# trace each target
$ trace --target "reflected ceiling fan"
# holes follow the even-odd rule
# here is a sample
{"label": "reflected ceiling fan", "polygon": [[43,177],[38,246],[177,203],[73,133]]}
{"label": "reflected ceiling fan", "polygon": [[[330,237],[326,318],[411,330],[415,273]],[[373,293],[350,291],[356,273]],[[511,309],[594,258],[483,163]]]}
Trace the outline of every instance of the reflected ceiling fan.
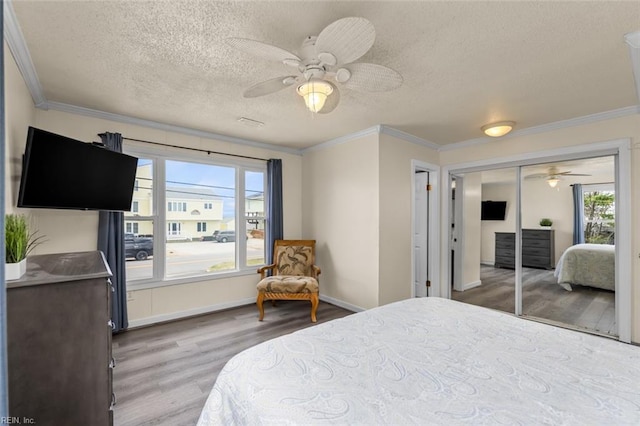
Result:
{"label": "reflected ceiling fan", "polygon": [[317,113],[329,113],[337,107],[340,99],[339,85],[349,89],[372,92],[381,92],[396,89],[402,84],[403,78],[398,72],[385,66],[369,63],[353,63],[367,53],[373,45],[375,38],[375,30],[371,22],[361,17],[347,17],[333,22],[321,31],[318,36],[309,36],[303,41],[298,55],[278,47],[258,41],[242,38],[231,38],[225,39],[230,46],[263,59],[277,61],[296,69],[294,73],[264,81],[249,88],[242,94],[246,99],[270,94],[294,85],[298,94],[303,97],[308,110]]}
{"label": "reflected ceiling fan", "polygon": [[585,174],[573,173],[570,171],[559,172],[556,166],[550,166],[547,173],[538,173],[525,176],[525,179],[545,179],[551,188],[555,188],[558,184],[562,177],[567,176],[592,176],[589,174]]}

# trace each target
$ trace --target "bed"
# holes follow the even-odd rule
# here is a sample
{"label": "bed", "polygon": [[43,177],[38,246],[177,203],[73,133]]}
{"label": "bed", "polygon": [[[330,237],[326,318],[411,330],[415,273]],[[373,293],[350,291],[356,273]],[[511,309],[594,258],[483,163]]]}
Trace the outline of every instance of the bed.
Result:
{"label": "bed", "polygon": [[605,338],[581,333],[526,320],[488,309],[439,298],[417,298],[386,305],[312,327],[257,345],[233,357],[221,371],[200,416],[198,425],[267,424],[480,424],[559,424],[574,425],[597,424],[640,424],[640,348]]}
{"label": "bed", "polygon": [[555,270],[554,275],[557,279],[558,284],[567,290],[572,291],[571,284],[587,286],[608,290],[615,291],[615,246],[602,244],[578,244],[568,248],[561,256]]}

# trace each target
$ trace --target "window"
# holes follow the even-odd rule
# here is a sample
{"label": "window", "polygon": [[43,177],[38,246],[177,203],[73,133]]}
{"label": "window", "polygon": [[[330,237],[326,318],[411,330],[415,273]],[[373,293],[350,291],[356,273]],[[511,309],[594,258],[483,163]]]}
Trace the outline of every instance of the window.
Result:
{"label": "window", "polygon": [[[193,280],[246,272],[255,273],[255,266],[264,264],[264,243],[266,166],[262,163],[246,162],[208,162],[209,158],[162,158],[163,154],[151,155],[147,152],[139,161],[137,179],[141,185],[134,196],[139,212],[135,215],[127,213],[125,217],[125,229],[133,231],[134,223],[139,223],[140,236],[152,241],[153,250],[145,260],[135,260],[132,252],[127,255],[127,282],[129,286],[147,288],[177,281],[186,282]],[[152,238],[162,234],[162,238]]]}
{"label": "window", "polygon": [[585,243],[600,244],[615,244],[615,189],[614,184],[587,185],[582,186],[583,190],[584,238]]}
{"label": "window", "polygon": [[[126,270],[127,280],[136,280],[151,279],[153,275],[153,238],[156,219],[154,204],[155,199],[153,182],[154,166],[154,161],[147,158],[139,158],[135,182],[135,190],[133,194],[131,213],[125,213],[125,231],[134,235],[139,238],[144,238],[144,241],[137,241],[125,242]],[[136,250],[145,250],[149,256],[146,260],[136,261]]]}
{"label": "window", "polygon": [[168,204],[168,211],[179,212],[186,212],[187,210],[187,203],[185,202],[181,202],[169,201]]}

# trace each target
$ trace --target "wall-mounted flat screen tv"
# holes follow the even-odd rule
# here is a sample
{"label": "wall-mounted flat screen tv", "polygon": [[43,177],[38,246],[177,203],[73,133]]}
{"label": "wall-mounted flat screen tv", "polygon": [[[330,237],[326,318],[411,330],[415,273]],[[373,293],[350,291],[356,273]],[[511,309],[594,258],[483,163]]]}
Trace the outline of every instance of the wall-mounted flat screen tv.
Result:
{"label": "wall-mounted flat screen tv", "polygon": [[505,220],[506,207],[507,203],[506,201],[482,201],[481,206],[481,220]]}
{"label": "wall-mounted flat screen tv", "polygon": [[83,142],[36,128],[29,127],[23,162],[17,207],[92,210],[130,211],[137,167],[137,158],[109,150],[101,146]]}

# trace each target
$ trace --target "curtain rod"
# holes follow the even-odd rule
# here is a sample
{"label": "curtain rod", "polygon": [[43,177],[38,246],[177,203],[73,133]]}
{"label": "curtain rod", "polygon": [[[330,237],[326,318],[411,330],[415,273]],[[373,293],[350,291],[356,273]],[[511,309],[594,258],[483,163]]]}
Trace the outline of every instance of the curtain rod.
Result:
{"label": "curtain rod", "polygon": [[214,154],[230,156],[248,159],[258,160],[263,161],[268,161],[267,159],[249,156],[240,155],[202,149],[196,148],[186,147],[156,142],[138,139],[123,137],[124,140],[126,140],[144,143],[162,146],[187,150],[201,152],[208,154],[206,155]]}

